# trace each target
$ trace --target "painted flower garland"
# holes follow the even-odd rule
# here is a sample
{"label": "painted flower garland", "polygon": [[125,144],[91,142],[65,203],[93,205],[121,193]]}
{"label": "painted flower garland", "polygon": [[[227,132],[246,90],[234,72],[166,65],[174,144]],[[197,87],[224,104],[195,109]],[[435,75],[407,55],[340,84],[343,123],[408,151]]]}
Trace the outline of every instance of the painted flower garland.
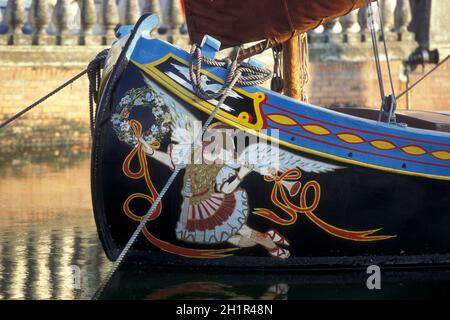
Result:
{"label": "painted flower garland", "polygon": [[150,87],[144,87],[140,88],[134,88],[126,92],[125,96],[122,97],[116,108],[115,113],[111,116],[111,121],[118,137],[122,141],[134,147],[139,143],[138,138],[134,134],[130,124],[130,114],[134,107],[147,107],[151,109],[155,121],[147,130],[143,132],[142,138],[149,144],[156,142],[160,142],[170,130],[171,121],[172,121],[170,113],[163,98],[159,95]]}

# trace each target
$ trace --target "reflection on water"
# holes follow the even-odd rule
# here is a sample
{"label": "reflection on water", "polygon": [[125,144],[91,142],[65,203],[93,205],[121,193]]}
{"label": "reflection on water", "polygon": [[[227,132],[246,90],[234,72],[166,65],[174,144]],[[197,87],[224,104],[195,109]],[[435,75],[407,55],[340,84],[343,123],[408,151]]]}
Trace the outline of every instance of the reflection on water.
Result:
{"label": "reflection on water", "polygon": [[110,283],[103,293],[102,299],[141,299],[154,300],[177,299],[217,299],[234,300],[241,299],[250,300],[254,299],[265,300],[284,300],[288,298],[290,286],[286,281],[290,276],[286,274],[276,274],[252,272],[246,275],[241,272],[205,271],[198,270],[194,271],[182,271],[150,269],[126,268],[120,271],[112,278]]}
{"label": "reflection on water", "polygon": [[[0,159],[0,207],[2,219],[0,221],[0,299],[57,299],[90,298],[98,287],[110,264],[104,254],[98,239],[91,208],[89,177],[89,150],[79,150],[75,148],[61,148],[59,149],[16,150],[12,152],[2,152]],[[74,289],[71,265],[79,265],[81,272],[81,290]]]}
{"label": "reflection on water", "polygon": [[[0,157],[0,299],[90,299],[100,285],[111,265],[105,256],[98,239],[91,208],[89,173],[89,151],[71,148],[26,151],[21,150],[6,154],[2,153]],[[367,274],[363,271],[341,272],[318,272],[294,271],[284,272],[261,272],[250,270],[232,272],[220,270],[200,270],[188,271],[162,270],[127,265],[117,272],[101,297],[105,299],[321,299],[438,298],[450,298],[450,270],[418,271],[382,271],[382,290],[368,290],[366,286]],[[81,272],[80,289],[75,289],[71,265],[79,266]]]}
{"label": "reflection on water", "polygon": [[366,285],[367,275],[365,270],[345,271],[275,271],[265,272],[253,270],[239,271],[198,270],[186,271],[127,268],[120,271],[114,276],[102,295],[102,299],[244,299],[267,300],[299,299],[304,300],[330,299],[334,300],[345,299],[415,299],[436,298],[441,299],[450,297],[450,270],[396,271],[383,271],[381,277],[381,290],[368,290]]}

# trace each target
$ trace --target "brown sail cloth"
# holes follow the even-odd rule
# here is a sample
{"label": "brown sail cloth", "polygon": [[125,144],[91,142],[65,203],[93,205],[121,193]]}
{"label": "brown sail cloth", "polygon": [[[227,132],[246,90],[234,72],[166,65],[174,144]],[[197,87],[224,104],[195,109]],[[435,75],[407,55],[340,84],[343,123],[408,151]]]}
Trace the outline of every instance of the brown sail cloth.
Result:
{"label": "brown sail cloth", "polygon": [[245,43],[266,39],[277,39],[280,43],[291,37],[294,32],[303,33],[337,17],[345,15],[353,9],[359,8],[365,4],[365,0],[184,0],[186,17],[191,42],[200,43],[204,35],[208,34],[221,41],[223,48],[239,45]]}

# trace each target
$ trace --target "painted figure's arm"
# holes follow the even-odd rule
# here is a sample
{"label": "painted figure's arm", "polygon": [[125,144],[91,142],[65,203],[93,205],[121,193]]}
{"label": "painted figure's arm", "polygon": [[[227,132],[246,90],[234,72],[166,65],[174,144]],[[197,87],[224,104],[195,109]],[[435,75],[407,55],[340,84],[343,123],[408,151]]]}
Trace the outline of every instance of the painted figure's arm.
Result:
{"label": "painted figure's arm", "polygon": [[144,148],[145,153],[149,156],[153,158],[167,166],[173,170],[174,169],[174,165],[172,161],[172,159],[170,155],[170,152],[168,153],[157,150],[156,150],[149,145],[144,139],[140,138],[140,142],[141,142]]}
{"label": "painted figure's arm", "polygon": [[154,150],[154,152],[151,156],[151,157],[164,164],[173,170],[174,169],[175,169],[171,156],[168,153],[156,150]]}
{"label": "painted figure's arm", "polygon": [[252,170],[252,168],[244,166],[242,166],[235,177],[230,181],[223,183],[223,184],[220,191],[227,194],[234,192],[241,182]]}

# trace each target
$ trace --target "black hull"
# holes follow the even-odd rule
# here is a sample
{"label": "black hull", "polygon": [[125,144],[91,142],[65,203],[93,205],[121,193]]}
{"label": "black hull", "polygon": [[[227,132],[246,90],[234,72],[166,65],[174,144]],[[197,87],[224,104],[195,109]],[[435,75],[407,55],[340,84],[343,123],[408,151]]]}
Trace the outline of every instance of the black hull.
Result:
{"label": "black hull", "polygon": [[[274,225],[273,221],[251,212],[247,218],[246,225],[259,232],[264,233],[274,228],[290,241],[290,257],[286,259],[276,259],[268,254],[267,249],[259,245],[238,248],[228,242],[214,243],[193,243],[180,240],[175,233],[183,201],[183,171],[177,178],[162,201],[162,210],[157,219],[148,223],[147,228],[150,235],[141,235],[129,253],[128,259],[158,265],[184,266],[257,267],[293,268],[302,267],[362,267],[372,264],[391,266],[405,265],[444,265],[450,263],[450,186],[449,181],[389,172],[323,158],[309,153],[282,147],[298,156],[343,168],[324,174],[303,171],[301,179],[303,185],[309,181],[315,181],[320,187],[320,192],[309,190],[304,197],[307,203],[319,201],[311,215],[298,212],[298,220],[291,225]],[[134,148],[118,139],[111,120],[115,107],[129,90],[146,86],[143,74],[137,66],[121,57],[106,86],[97,114],[96,127],[92,157],[92,194],[94,209],[99,234],[107,256],[114,261],[139,223],[124,215],[124,203],[131,194],[148,193],[148,187],[143,179],[132,179],[123,172],[124,161]],[[249,209],[266,208],[274,211],[278,209],[271,198],[274,184],[264,180],[260,174],[252,172],[242,182],[239,187],[247,192]],[[171,173],[171,169],[151,157],[147,157],[148,169],[155,190],[161,190]],[[163,92],[189,111],[196,118],[204,122],[209,115],[189,105],[168,91],[158,87],[159,92]],[[150,208],[149,202],[142,198],[132,202],[130,209],[141,216]],[[197,250],[218,250],[220,255],[204,257],[193,257],[178,248]],[[152,125],[146,110],[137,108],[130,116],[140,121],[145,128]],[[130,171],[135,172],[141,169],[135,157],[130,164]],[[170,141],[166,138],[161,141],[160,149],[165,150]],[[288,218],[285,213],[278,213],[283,220]],[[366,229],[366,234],[355,234]]]}

